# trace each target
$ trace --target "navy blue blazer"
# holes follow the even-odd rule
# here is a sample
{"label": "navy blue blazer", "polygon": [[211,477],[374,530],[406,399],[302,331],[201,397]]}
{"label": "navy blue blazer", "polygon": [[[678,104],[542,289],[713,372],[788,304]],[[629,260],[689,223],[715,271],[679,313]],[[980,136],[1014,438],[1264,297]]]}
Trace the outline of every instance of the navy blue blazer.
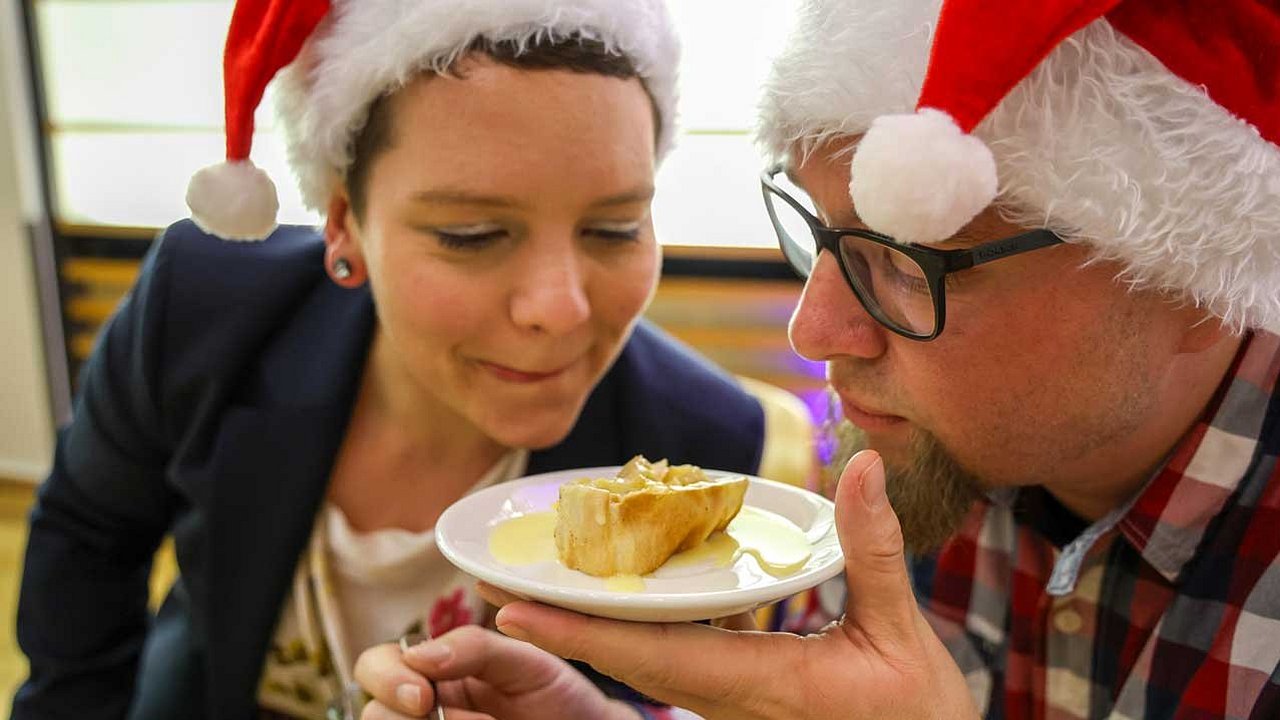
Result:
{"label": "navy blue blazer", "polygon": [[[353,403],[376,318],[368,290],[343,290],[325,278],[321,237],[311,228],[282,227],[264,244],[223,243],[184,221],[171,227],[153,244],[136,285],[105,330],[84,370],[73,421],[59,432],[53,470],[38,492],[31,523],[18,616],[18,641],[30,660],[31,674],[14,699],[14,720],[65,718],[253,718],[260,671],[296,563],[310,534]],[[641,323],[563,443],[531,454],[528,472],[621,463],[636,453],[750,473],[756,471],[763,445],[763,415],[759,405],[726,376],[647,324]],[[154,619],[147,610],[147,582],[153,553],[167,532],[174,538],[181,575]]]}

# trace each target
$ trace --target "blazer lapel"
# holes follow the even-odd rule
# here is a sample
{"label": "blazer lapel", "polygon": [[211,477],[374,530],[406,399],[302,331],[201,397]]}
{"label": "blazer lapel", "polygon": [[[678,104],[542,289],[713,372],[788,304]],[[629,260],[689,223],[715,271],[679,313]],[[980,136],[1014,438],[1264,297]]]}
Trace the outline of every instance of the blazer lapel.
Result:
{"label": "blazer lapel", "polygon": [[206,588],[210,718],[252,717],[262,663],[298,560],[324,497],[332,462],[341,443],[360,380],[374,324],[373,303],[367,291],[345,291],[325,281],[312,293],[289,325],[282,328],[265,348],[234,403],[223,413],[206,478],[212,491],[208,545],[209,582]]}

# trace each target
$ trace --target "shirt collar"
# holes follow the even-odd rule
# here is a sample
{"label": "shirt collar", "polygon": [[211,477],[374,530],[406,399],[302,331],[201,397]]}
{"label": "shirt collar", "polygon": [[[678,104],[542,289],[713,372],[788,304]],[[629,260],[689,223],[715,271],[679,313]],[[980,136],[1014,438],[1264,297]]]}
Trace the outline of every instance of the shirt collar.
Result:
{"label": "shirt collar", "polygon": [[[1230,506],[1242,482],[1248,482],[1263,424],[1280,372],[1280,336],[1258,332],[1245,340],[1211,405],[1134,498],[1089,526],[1059,552],[1046,587],[1047,594],[1059,596],[1073,592],[1085,558],[1095,542],[1116,528],[1152,567],[1170,582],[1176,582],[1188,562],[1193,558],[1212,520]],[[1011,507],[1020,502],[1022,492],[989,493],[990,502]]]}
{"label": "shirt collar", "polygon": [[1242,482],[1250,482],[1249,468],[1254,463],[1260,435],[1280,367],[1280,336],[1259,332],[1246,339],[1213,404],[1169,456],[1167,461],[1118,519],[1115,525],[1145,560],[1167,580],[1175,583],[1189,561],[1193,558],[1212,520],[1232,504]]}

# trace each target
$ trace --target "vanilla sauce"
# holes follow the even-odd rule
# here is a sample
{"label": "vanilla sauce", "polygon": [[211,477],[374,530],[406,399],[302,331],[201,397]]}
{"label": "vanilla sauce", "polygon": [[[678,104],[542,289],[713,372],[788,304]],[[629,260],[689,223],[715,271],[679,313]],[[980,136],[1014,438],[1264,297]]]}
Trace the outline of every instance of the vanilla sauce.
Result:
{"label": "vanilla sauce", "polygon": [[[670,558],[662,568],[729,567],[745,555],[750,555],[761,570],[776,578],[786,577],[800,570],[810,558],[812,548],[803,531],[784,517],[755,507],[744,506],[724,532],[714,533],[698,546],[679,553]],[[509,566],[524,566],[547,562],[558,562],[555,548],[554,533],[556,514],[553,510],[522,515],[505,520],[494,528],[489,537],[489,551],[496,560]],[[618,575],[604,579],[606,589],[618,592],[643,592],[644,578],[634,575]]]}

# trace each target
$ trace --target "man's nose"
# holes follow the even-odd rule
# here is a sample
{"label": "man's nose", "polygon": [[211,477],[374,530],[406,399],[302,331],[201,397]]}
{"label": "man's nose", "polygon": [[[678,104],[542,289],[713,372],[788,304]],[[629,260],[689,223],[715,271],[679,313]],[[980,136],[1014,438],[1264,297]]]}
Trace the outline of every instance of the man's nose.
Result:
{"label": "man's nose", "polygon": [[833,256],[825,251],[819,254],[789,325],[789,335],[794,351],[809,360],[823,361],[842,356],[853,356],[867,359],[878,357],[884,353],[887,345],[887,331],[866,310],[854,294]]}

